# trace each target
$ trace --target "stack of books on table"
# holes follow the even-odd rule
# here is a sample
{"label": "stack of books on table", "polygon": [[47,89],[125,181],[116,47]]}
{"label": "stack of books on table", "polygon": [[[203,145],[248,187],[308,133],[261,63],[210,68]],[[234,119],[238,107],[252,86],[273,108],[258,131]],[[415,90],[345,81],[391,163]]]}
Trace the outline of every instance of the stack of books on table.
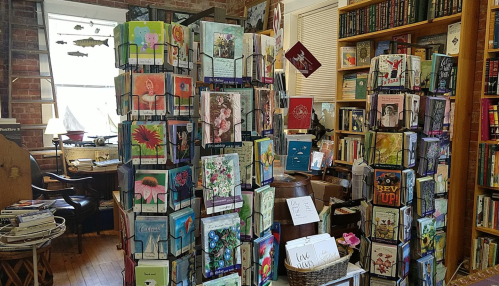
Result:
{"label": "stack of books on table", "polygon": [[4,208],[6,209],[0,211],[0,215],[18,215],[33,212],[49,209],[55,204],[56,200],[21,200],[17,202]]}
{"label": "stack of books on table", "polygon": [[12,244],[25,242],[31,240],[36,240],[45,236],[49,235],[51,231],[55,228],[56,224],[55,223],[54,216],[50,210],[48,209],[44,210],[36,211],[23,214],[17,215],[13,218],[10,221],[13,227],[8,234],[1,237],[1,241],[4,243],[12,243]]}
{"label": "stack of books on table", "polygon": [[73,163],[78,169],[78,171],[92,171],[93,169],[93,163],[92,159],[81,158],[74,161]]}

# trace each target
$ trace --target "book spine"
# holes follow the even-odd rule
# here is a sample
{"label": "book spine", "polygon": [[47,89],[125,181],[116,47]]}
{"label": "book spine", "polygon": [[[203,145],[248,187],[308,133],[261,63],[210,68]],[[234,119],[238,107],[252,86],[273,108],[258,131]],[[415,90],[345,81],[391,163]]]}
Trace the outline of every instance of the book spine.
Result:
{"label": "book spine", "polygon": [[405,0],[404,3],[404,18],[403,25],[407,25],[408,24],[409,8],[409,0]]}
{"label": "book spine", "polygon": [[483,206],[484,204],[483,211],[483,223],[482,223],[484,227],[488,227],[489,217],[489,209],[490,197],[484,197],[484,201]]}
{"label": "book spine", "polygon": [[492,81],[490,94],[492,95],[496,94],[497,85],[498,77],[499,59],[499,58],[495,58],[493,61],[494,64],[493,69]]}
{"label": "book spine", "polygon": [[490,69],[490,59],[489,57],[486,61],[485,70],[485,78],[484,87],[485,95],[488,95],[488,88],[490,79],[489,75]]}
{"label": "book spine", "polygon": [[499,129],[498,131],[499,126],[498,109],[498,105],[493,105],[494,114],[493,129],[494,127],[493,133],[494,135],[492,139],[495,140],[499,139]]}
{"label": "book spine", "polygon": [[381,17],[380,18],[381,12],[381,3],[377,3],[379,4],[376,4],[376,31],[380,31],[380,27],[381,27],[380,23]]}
{"label": "book spine", "polygon": [[463,1],[462,0],[458,0],[457,12],[459,13],[462,12],[462,5]]}
{"label": "book spine", "polygon": [[489,162],[488,154],[489,144],[485,144],[484,153],[484,159],[483,176],[483,184],[484,186],[488,186],[487,174],[488,166],[488,160]]}
{"label": "book spine", "polygon": [[493,109],[491,105],[490,106],[490,101],[486,99],[482,99],[482,112],[481,117],[482,121],[481,132],[481,139],[485,141],[490,140],[492,128],[491,123],[495,122],[494,121],[493,113]]}
{"label": "book spine", "polygon": [[493,162],[493,158],[492,153],[493,155],[492,149],[493,145],[489,145],[488,152],[488,156],[487,173],[487,186],[492,187],[492,177],[491,177]]}
{"label": "book spine", "polygon": [[487,91],[489,95],[492,94],[492,90],[493,74],[494,63],[494,59],[490,59],[489,67],[489,71],[488,76],[489,80],[488,81],[489,83],[487,87]]}
{"label": "book spine", "polygon": [[481,227],[482,225],[481,219],[480,217],[480,213],[483,212],[482,207],[482,205],[483,195],[479,195],[478,197],[477,195],[477,204],[476,221],[476,225],[477,227]]}
{"label": "book spine", "polygon": [[391,0],[390,11],[390,28],[394,28],[394,21],[395,5],[396,0],[395,2],[395,0]]}
{"label": "book spine", "polygon": [[394,7],[394,27],[398,27],[398,11],[399,1],[401,0],[395,0]]}
{"label": "book spine", "polygon": [[447,16],[448,14],[448,1],[450,0],[442,0],[443,4],[442,5],[443,10],[442,8],[442,16]]}
{"label": "book spine", "polygon": [[380,4],[380,30],[383,30],[384,29],[385,9],[385,4],[386,3],[382,2]]}

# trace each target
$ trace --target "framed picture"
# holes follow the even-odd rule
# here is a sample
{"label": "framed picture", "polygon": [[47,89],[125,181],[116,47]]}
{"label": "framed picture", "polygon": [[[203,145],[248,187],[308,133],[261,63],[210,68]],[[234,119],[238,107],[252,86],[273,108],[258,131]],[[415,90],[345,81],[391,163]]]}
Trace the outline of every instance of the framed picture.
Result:
{"label": "framed picture", "polygon": [[133,5],[129,5],[129,8],[127,20],[130,21],[149,21],[149,9],[146,7],[137,6]]}
{"label": "framed picture", "polygon": [[245,7],[247,17],[244,32],[247,33],[254,33],[263,31],[267,29],[267,23],[269,11],[269,5],[270,0],[258,0],[251,3]]}
{"label": "framed picture", "polygon": [[[180,24],[184,21],[192,16],[191,14],[177,12],[173,12],[172,18],[172,22],[175,22]],[[199,33],[200,31],[200,21],[202,20],[197,20],[197,21],[187,26],[190,28],[196,33]]]}

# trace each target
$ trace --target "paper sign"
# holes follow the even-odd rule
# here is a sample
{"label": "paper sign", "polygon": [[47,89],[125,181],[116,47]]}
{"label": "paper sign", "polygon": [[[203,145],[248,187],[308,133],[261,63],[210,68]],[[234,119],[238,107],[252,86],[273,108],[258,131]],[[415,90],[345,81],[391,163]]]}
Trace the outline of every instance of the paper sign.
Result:
{"label": "paper sign", "polygon": [[320,62],[311,54],[309,50],[304,47],[302,43],[298,41],[285,55],[288,60],[307,78],[316,70],[321,66]]}
{"label": "paper sign", "polygon": [[275,49],[277,53],[283,48],[283,30],[282,28],[278,30],[278,32],[274,35],[275,41],[276,39],[276,44]]}
{"label": "paper sign", "polygon": [[295,226],[319,221],[319,217],[315,207],[314,201],[313,203],[311,196],[303,196],[305,197],[291,198],[286,200],[292,217],[293,223]]}

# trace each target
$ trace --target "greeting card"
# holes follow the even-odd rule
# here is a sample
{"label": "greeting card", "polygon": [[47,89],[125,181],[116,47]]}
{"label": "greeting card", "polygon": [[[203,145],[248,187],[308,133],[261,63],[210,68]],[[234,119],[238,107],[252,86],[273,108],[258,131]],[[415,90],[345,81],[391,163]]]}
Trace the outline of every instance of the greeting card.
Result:
{"label": "greeting card", "polygon": [[286,52],[285,56],[291,63],[297,69],[307,78],[321,66],[320,62],[318,61],[302,43],[298,41],[291,49]]}
{"label": "greeting card", "polygon": [[165,115],[166,113],[165,81],[165,73],[134,73],[132,76],[132,115]]}
{"label": "greeting card", "polygon": [[164,170],[136,170],[135,178],[134,201],[134,212],[148,212],[159,213],[159,212],[166,213],[166,208],[167,198],[166,198],[168,182],[168,171]]}
{"label": "greeting card", "polygon": [[166,129],[165,122],[155,121],[143,122],[145,121],[135,121],[130,125],[131,156],[134,164],[166,164]]}
{"label": "greeting card", "polygon": [[288,129],[309,129],[311,120],[312,113],[313,99],[312,97],[297,97],[291,96],[289,99],[288,124]]}

